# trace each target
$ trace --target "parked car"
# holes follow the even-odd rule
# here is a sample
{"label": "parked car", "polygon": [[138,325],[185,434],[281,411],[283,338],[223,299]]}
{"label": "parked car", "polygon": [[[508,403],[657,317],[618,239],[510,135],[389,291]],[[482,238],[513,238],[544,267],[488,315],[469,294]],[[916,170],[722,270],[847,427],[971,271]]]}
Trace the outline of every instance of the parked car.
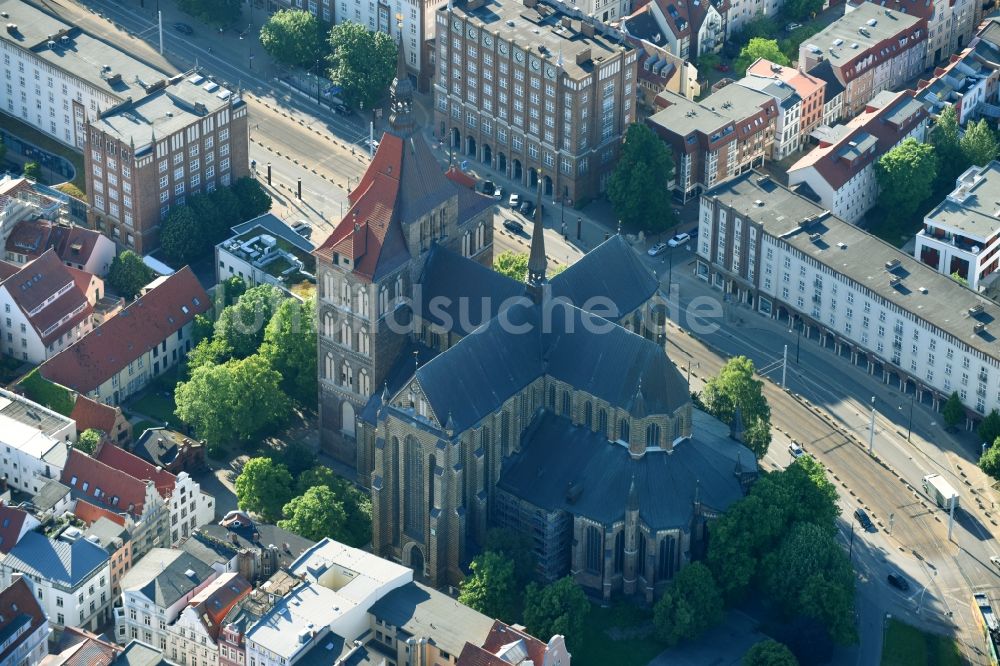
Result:
{"label": "parked car", "polygon": [[1000,556],[990,556],[990,561],[993,565],[999,569],[1000,569]]}
{"label": "parked car", "polygon": [[493,192],[493,196],[497,201],[502,200],[503,195],[503,191],[501,187],[497,186]]}
{"label": "parked car", "polygon": [[300,220],[292,226],[292,230],[299,235],[303,236],[305,238],[309,238],[312,233],[312,227],[306,220]]}
{"label": "parked car", "polygon": [[519,208],[520,212],[527,217],[530,217],[534,213],[535,205],[532,201],[526,200],[522,202]]}
{"label": "parked car", "polygon": [[797,459],[802,456],[805,452],[798,443],[793,441],[789,445],[788,449],[792,457]]}
{"label": "parked car", "polygon": [[668,249],[668,244],[661,242],[654,245],[648,249],[647,254],[650,256],[657,256],[664,252]]}
{"label": "parked car", "polygon": [[495,193],[496,187],[493,181],[487,180],[482,182],[482,193],[492,197]]}
{"label": "parked car", "polygon": [[516,210],[520,205],[520,199],[519,194],[515,193],[511,193],[509,200],[509,208]]}
{"label": "parked car", "polygon": [[901,574],[894,572],[888,574],[887,579],[890,585],[902,591],[906,591],[909,590],[909,582]]}
{"label": "parked car", "polygon": [[527,235],[523,226],[520,222],[510,219],[505,219],[503,223],[504,228],[513,233],[522,236]]}
{"label": "parked car", "polygon": [[683,232],[672,237],[668,242],[669,247],[677,247],[690,240],[691,237],[689,233]]}
{"label": "parked car", "polygon": [[875,526],[864,509],[858,508],[854,513],[855,517],[861,525],[866,531],[875,531]]}
{"label": "parked car", "polygon": [[787,24],[785,28],[787,32],[791,32],[800,28],[803,27],[801,23],[790,22],[792,23]]}
{"label": "parked car", "polygon": [[178,22],[173,25],[173,28],[178,32],[185,35],[194,35],[194,30],[190,25],[183,23]]}
{"label": "parked car", "polygon": [[344,104],[336,104],[333,108],[334,112],[339,115],[346,116],[350,116],[353,112],[350,107]]}
{"label": "parked car", "polygon": [[379,141],[376,139],[364,139],[364,146],[370,148],[374,151],[377,151],[379,147]]}

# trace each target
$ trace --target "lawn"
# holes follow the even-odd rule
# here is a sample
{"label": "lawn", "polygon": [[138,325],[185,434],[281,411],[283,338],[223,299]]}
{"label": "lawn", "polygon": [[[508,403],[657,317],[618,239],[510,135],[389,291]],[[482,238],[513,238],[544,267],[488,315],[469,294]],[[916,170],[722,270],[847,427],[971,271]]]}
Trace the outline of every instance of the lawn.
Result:
{"label": "lawn", "polygon": [[[175,414],[174,389],[180,378],[179,372],[176,366],[172,370],[162,375],[148,387],[142,396],[130,402],[128,406],[128,410],[164,423],[170,423],[174,427],[179,426],[181,422]],[[136,437],[141,433],[135,433]]]}
{"label": "lawn", "polygon": [[9,115],[4,117],[5,130],[11,134],[50,153],[64,157],[74,166],[75,176],[71,182],[81,191],[85,190],[84,164],[82,154],[59,142],[31,126]]}
{"label": "lawn", "polygon": [[894,619],[887,624],[881,662],[882,666],[959,666],[964,663],[955,639],[923,631]]}
{"label": "lawn", "polygon": [[[583,633],[582,646],[574,653],[573,663],[577,666],[603,666],[609,664],[620,666],[638,666],[645,665],[666,648],[652,637],[652,626],[651,611],[626,603],[620,603],[608,608],[604,608],[594,605],[587,617]],[[618,634],[617,639],[610,637],[609,632],[613,635]]]}

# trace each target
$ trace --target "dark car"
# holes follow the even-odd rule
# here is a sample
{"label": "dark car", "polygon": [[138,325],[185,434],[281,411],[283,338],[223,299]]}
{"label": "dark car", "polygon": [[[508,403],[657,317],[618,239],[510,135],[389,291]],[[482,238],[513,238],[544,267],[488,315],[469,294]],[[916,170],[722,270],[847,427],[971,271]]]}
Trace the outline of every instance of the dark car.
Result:
{"label": "dark car", "polygon": [[909,590],[909,583],[900,573],[889,573],[887,577],[888,583],[894,587],[902,591],[906,591]]}
{"label": "dark car", "polygon": [[521,205],[519,209],[520,213],[528,217],[529,217],[534,213],[535,207],[535,203],[525,200]]}
{"label": "dark car", "polygon": [[185,35],[194,35],[194,30],[190,25],[183,23],[174,23],[173,28],[178,32]]}
{"label": "dark car", "polygon": [[509,219],[504,219],[503,225],[507,230],[515,234],[520,235],[526,235],[523,225],[519,222]]}
{"label": "dark car", "polygon": [[868,515],[863,509],[859,508],[853,513],[855,517],[861,525],[866,531],[875,531],[875,527]]}
{"label": "dark car", "polygon": [[489,196],[493,196],[496,189],[495,182],[487,180],[482,183],[482,193]]}
{"label": "dark car", "polygon": [[339,115],[346,116],[351,116],[352,112],[351,108],[344,104],[338,104],[333,107],[334,112]]}

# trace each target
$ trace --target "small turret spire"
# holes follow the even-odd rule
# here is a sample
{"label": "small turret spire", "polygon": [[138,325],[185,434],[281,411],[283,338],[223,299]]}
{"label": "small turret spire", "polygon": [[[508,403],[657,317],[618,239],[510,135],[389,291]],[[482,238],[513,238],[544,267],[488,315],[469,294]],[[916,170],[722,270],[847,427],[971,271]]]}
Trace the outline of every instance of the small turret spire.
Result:
{"label": "small turret spire", "polygon": [[542,219],[542,176],[540,171],[538,175],[538,187],[528,266],[527,281],[536,302],[540,302],[543,285],[546,281],[546,273],[547,263],[544,242],[544,225]]}
{"label": "small turret spire", "polygon": [[627,500],[627,511],[637,511],[639,508],[639,499],[635,481],[635,473],[633,470]]}
{"label": "small turret spire", "polygon": [[412,105],[414,90],[408,74],[403,38],[403,14],[397,14],[396,16],[399,33],[398,42],[396,72],[395,77],[390,87],[390,106],[391,110],[389,120],[391,131],[398,136],[405,137],[411,135],[415,128],[415,123],[412,113]]}

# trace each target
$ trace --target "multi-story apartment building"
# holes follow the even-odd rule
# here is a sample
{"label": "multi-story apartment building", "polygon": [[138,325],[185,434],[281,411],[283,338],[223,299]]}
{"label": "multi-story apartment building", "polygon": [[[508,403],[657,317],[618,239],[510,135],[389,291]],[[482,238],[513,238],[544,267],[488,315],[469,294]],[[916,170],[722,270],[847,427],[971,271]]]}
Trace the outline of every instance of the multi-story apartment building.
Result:
{"label": "multi-story apartment building", "polygon": [[220,647],[218,643],[222,621],[232,608],[252,591],[250,583],[235,573],[223,573],[210,584],[202,589],[190,599],[173,624],[167,625],[167,648],[163,651],[173,663],[188,664],[200,664],[204,666],[217,666],[220,656]]}
{"label": "multi-story apartment building", "polygon": [[[646,13],[651,19],[665,42],[665,47],[674,55],[684,60],[696,61],[703,54],[717,51],[721,49],[726,30],[723,14],[729,2],[714,2],[707,0],[698,3],[673,0],[653,0],[636,11]],[[617,20],[604,15],[601,21]]]}
{"label": "multi-story apartment building", "polygon": [[696,274],[764,315],[785,320],[853,364],[938,409],[952,392],[957,392],[967,408],[970,424],[1000,405],[1000,358],[993,338],[1000,307],[881,240],[830,214],[827,210],[781,186],[756,171],[707,191],[701,199]]}
{"label": "multi-story apartment building", "polygon": [[227,186],[239,178],[249,174],[247,106],[240,96],[195,73],[175,76],[141,99],[129,100],[87,117],[84,158],[91,225],[122,245],[145,255],[159,246],[159,227],[173,206],[183,205],[189,196]]}
{"label": "multi-story apartment building", "polygon": [[656,104],[661,110],[647,119],[647,123],[670,147],[675,160],[673,188],[676,196],[685,201],[704,189],[760,165],[770,153],[780,108],[773,97],[741,86],[729,85],[697,102],[666,91],[657,97]]}
{"label": "multi-story apartment building", "polygon": [[127,571],[131,568],[133,556],[132,549],[133,543],[132,536],[135,530],[135,523],[128,514],[116,513],[102,508],[80,499],[76,501],[73,514],[89,526],[83,535],[103,547],[109,552],[112,596],[117,599],[121,593],[121,581]]}
{"label": "multi-story apartment building", "polygon": [[760,15],[769,16],[775,16],[784,4],[784,0],[728,0],[728,2],[718,2],[717,6],[725,21],[725,35],[727,39],[737,38],[739,33],[751,21]]}
{"label": "multi-story apartment building", "polygon": [[220,622],[221,630],[218,636],[219,666],[249,666],[246,657],[246,632],[257,624],[262,617],[270,611],[279,600],[283,598],[293,589],[300,584],[300,580],[290,575],[283,570],[279,570],[232,607]]}
{"label": "multi-story apartment building", "polygon": [[191,555],[176,549],[154,548],[134,564],[122,581],[122,605],[114,609],[115,631],[116,642],[123,645],[132,640],[139,640],[162,651],[167,649],[169,638],[169,628],[188,605],[189,600],[216,579],[219,574],[210,567]]}
{"label": "multi-story apartment building", "polygon": [[622,23],[626,38],[636,49],[638,54],[637,69],[637,103],[647,114],[652,112],[655,97],[664,91],[671,91],[693,100],[700,94],[701,86],[698,80],[698,71],[695,64],[674,55],[665,48],[665,43],[655,23],[649,16],[648,5]]}
{"label": "multi-story apartment building", "polygon": [[808,185],[815,199],[840,218],[855,224],[877,203],[879,188],[875,172],[875,164],[881,156],[908,138],[924,141],[928,119],[927,111],[910,90],[897,93],[883,91],[868,103],[864,111],[844,125],[833,128],[829,138],[820,140],[819,144],[787,170],[790,187]]}
{"label": "multi-story apartment building", "polygon": [[749,73],[743,78],[736,81],[736,85],[760,92],[773,98],[778,109],[775,121],[775,130],[774,139],[768,157],[776,162],[799,150],[802,142],[802,111],[803,101],[793,86],[772,76],[761,76]]}
{"label": "multi-story apartment building", "polygon": [[994,273],[1000,264],[1000,172],[1000,162],[994,161],[984,166],[971,166],[956,181],[956,188],[939,204],[925,216],[923,229],[917,234],[914,256],[944,275],[957,275],[968,282],[969,288],[979,291],[985,278]]}
{"label": "multi-story apartment building", "polygon": [[151,381],[183,360],[192,345],[193,326],[196,315],[206,313],[212,306],[211,301],[189,267],[185,267],[170,276],[159,278],[145,288],[143,294],[119,313],[40,366],[39,372],[47,379],[100,402],[116,405],[142,389]]}
{"label": "multi-story apartment building", "polygon": [[[979,3],[974,0],[923,0],[916,2],[909,0],[880,0],[878,5],[897,14],[908,15],[926,20],[928,32],[926,54],[921,70],[930,67],[947,59],[954,53],[964,48],[973,37],[979,24],[977,16],[977,7]],[[846,13],[850,13],[863,4],[858,0],[849,0],[845,7]]]}
{"label": "multi-story apartment building", "polygon": [[1,334],[0,350],[13,358],[39,365],[79,340],[92,330],[93,301],[88,299],[88,287],[92,280],[98,285],[93,292],[98,299],[103,288],[103,280],[79,271],[79,283],[72,269],[63,264],[53,249],[49,250],[0,283],[0,305],[3,309],[4,325]]}
{"label": "multi-story apartment building", "polygon": [[38,258],[49,249],[54,250],[62,262],[68,266],[102,277],[106,275],[115,256],[116,250],[114,243],[106,237],[93,230],[36,217],[24,220],[14,225],[4,243],[5,260],[14,264],[21,265]]}
{"label": "multi-story apartment building", "polygon": [[960,126],[985,115],[994,118],[1000,115],[1000,108],[997,107],[1000,53],[1000,25],[990,22],[977,36],[969,46],[945,65],[936,69],[933,77],[928,81],[921,81],[917,87],[917,98],[927,106],[929,113],[938,114],[946,105],[954,106]]}
{"label": "multi-story apartment building", "polygon": [[811,77],[824,83],[822,118],[822,124],[830,127],[845,117],[845,105],[846,89],[837,76],[829,60],[824,60],[814,65],[806,74]]}
{"label": "multi-story apartment building", "polygon": [[29,4],[18,0],[0,0],[0,10],[5,26],[0,35],[0,111],[31,125],[47,135],[78,150],[83,150],[85,120],[95,117],[101,109],[108,109],[130,98],[137,101],[165,79],[165,75],[131,56]]}
{"label": "multi-story apartment building", "polygon": [[781,81],[791,86],[795,91],[800,99],[799,130],[798,128],[799,144],[792,152],[807,145],[810,134],[825,121],[823,116],[826,82],[819,78],[792,68],[779,65],[764,59],[757,59],[747,70],[747,76],[768,77]]}
{"label": "multi-story apartment building", "polygon": [[311,255],[315,247],[310,240],[297,233],[285,222],[270,212],[256,218],[232,227],[233,235],[215,246],[216,269],[216,281],[220,283],[234,276],[239,276],[249,286],[271,284],[291,295],[302,294],[301,288],[305,285],[315,284],[315,258]]}
{"label": "multi-story apartment building", "polygon": [[51,630],[48,619],[34,594],[30,580],[19,574],[14,574],[12,583],[0,591],[0,634],[3,638],[0,648],[0,662],[8,666],[37,666],[48,656],[48,640]]}
{"label": "multi-story apartment building", "polygon": [[9,585],[18,573],[32,581],[35,595],[52,625],[58,629],[68,626],[96,629],[109,619],[109,611],[112,601],[108,552],[104,548],[84,538],[81,530],[66,525],[52,537],[38,532],[28,532],[0,562],[0,577],[4,586]]}
{"label": "multi-story apartment building", "polygon": [[583,15],[565,15],[557,7],[533,0],[463,0],[436,11],[435,133],[460,154],[489,167],[532,189],[541,177],[545,195],[571,203],[603,192],[618,155],[624,132],[635,117],[637,51],[618,32]]}
{"label": "multi-story apartment building", "polygon": [[854,117],[879,91],[896,89],[920,74],[924,68],[928,34],[927,19],[902,12],[890,10],[872,2],[865,2],[800,45],[798,66],[801,71],[813,73],[813,68],[821,61],[829,61],[835,76],[845,88],[843,116]]}
{"label": "multi-story apartment building", "polygon": [[12,489],[35,494],[49,480],[58,478],[67,461],[67,449],[76,439],[75,424],[73,420],[13,393],[0,388],[0,472]]}

